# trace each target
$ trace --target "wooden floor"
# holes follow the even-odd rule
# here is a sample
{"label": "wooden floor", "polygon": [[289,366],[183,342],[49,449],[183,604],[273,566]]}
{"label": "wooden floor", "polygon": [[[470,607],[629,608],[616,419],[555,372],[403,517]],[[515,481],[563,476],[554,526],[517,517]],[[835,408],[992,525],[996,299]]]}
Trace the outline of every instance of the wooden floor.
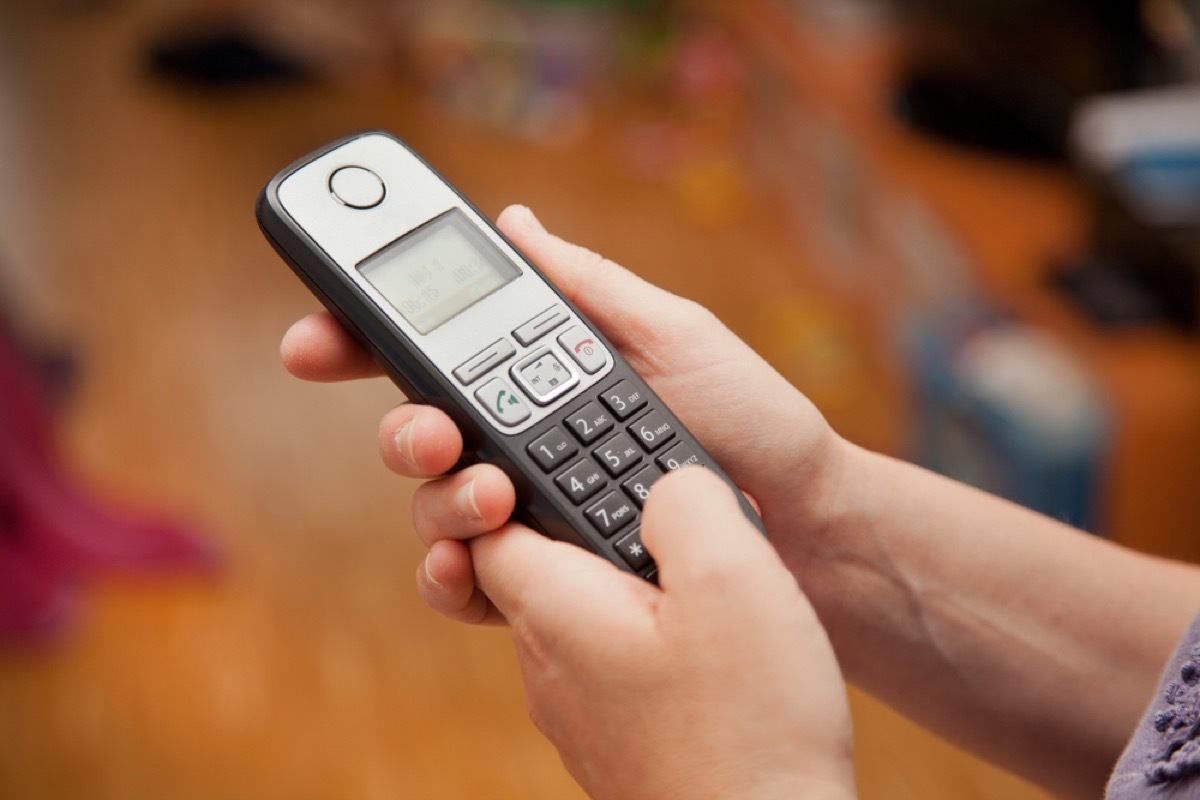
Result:
{"label": "wooden floor", "polygon": [[[576,146],[552,152],[447,121],[393,83],[218,95],[184,94],[147,78],[139,54],[156,21],[135,11],[53,19],[9,10],[0,19],[0,282],[26,332],[76,353],[83,372],[61,423],[63,458],[80,481],[110,501],[166,513],[198,526],[224,553],[223,569],[215,576],[96,577],[86,583],[82,613],[65,636],[49,645],[0,651],[0,797],[92,800],[252,798],[556,799],[582,796],[525,716],[519,673],[505,632],[452,625],[421,606],[410,578],[423,554],[407,523],[411,484],[389,474],[378,462],[374,442],[377,419],[399,396],[383,382],[319,387],[290,379],[278,364],[277,343],[286,326],[316,304],[263,243],[252,219],[253,196],[273,171],[327,138],[364,127],[387,127],[410,139],[493,215],[509,202],[528,203],[553,227],[708,305],[757,346],[771,351],[771,304],[805,297],[805,280],[780,222],[750,206],[721,226],[681,201],[671,186],[640,182],[620,167],[608,122]],[[1043,795],[917,731],[871,700],[855,695],[862,798],[897,800],[1019,800]],[[858,438],[886,442],[886,426],[866,424]],[[872,417],[841,408],[846,426]]]}

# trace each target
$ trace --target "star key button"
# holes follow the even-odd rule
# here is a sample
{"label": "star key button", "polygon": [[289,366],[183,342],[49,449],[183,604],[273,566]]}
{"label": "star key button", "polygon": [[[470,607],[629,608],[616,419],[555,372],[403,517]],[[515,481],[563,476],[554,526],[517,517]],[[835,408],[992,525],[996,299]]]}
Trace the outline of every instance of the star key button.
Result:
{"label": "star key button", "polygon": [[640,571],[651,564],[653,560],[641,540],[640,526],[616,543],[615,547],[629,566],[635,571]]}

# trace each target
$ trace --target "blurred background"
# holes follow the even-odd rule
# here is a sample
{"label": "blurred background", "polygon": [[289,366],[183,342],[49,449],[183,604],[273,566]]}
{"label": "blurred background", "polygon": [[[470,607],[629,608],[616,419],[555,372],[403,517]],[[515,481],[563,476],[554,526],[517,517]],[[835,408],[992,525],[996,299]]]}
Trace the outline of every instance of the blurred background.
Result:
{"label": "blurred background", "polygon": [[[275,171],[328,139],[366,127],[386,128],[410,142],[493,217],[509,202],[531,205],[549,227],[712,309],[815,401],[850,440],[919,462],[1143,551],[1200,560],[1200,289],[1200,51],[1195,0],[742,0],[42,0],[0,0],[0,796],[16,798],[581,798],[525,715],[518,671],[505,632],[457,627],[422,607],[411,578],[423,554],[408,525],[411,483],[388,474],[376,457],[375,425],[400,395],[386,382],[309,386],[286,376],[277,359],[280,334],[317,304],[261,239],[251,212],[256,192]],[[1040,798],[1044,795],[914,728],[868,697],[853,695],[862,798]]]}

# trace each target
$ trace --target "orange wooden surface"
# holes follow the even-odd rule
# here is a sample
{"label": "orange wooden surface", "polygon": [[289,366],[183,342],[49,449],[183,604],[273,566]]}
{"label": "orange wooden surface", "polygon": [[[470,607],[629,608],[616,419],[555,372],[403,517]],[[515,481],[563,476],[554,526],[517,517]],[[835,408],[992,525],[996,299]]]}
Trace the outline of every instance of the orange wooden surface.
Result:
{"label": "orange wooden surface", "polygon": [[[837,293],[825,300],[824,255],[814,242],[797,242],[791,218],[747,189],[722,220],[689,201],[685,185],[638,179],[620,158],[621,107],[618,101],[580,143],[550,151],[453,121],[413,96],[401,79],[221,96],[181,93],[147,78],[139,49],[159,24],[159,13],[136,4],[123,11],[56,21],[12,8],[0,11],[0,237],[4,263],[0,281],[24,328],[77,351],[84,371],[61,428],[64,460],[97,493],[192,519],[225,551],[226,565],[216,578],[102,578],[85,584],[86,611],[71,632],[54,646],[0,653],[0,794],[19,798],[580,797],[553,754],[525,718],[518,671],[504,632],[456,627],[423,608],[410,581],[422,553],[407,524],[410,483],[391,476],[377,461],[373,436],[379,415],[399,398],[387,384],[307,386],[284,375],[275,355],[281,331],[316,304],[262,241],[252,219],[253,195],[275,169],[328,138],[362,127],[387,127],[409,139],[492,215],[512,201],[535,207],[549,226],[710,307],[796,381],[820,391],[820,370],[785,339],[798,328],[789,310],[841,312]],[[930,198],[983,266],[988,288],[1061,332],[1090,360],[1134,421],[1123,426],[1111,496],[1113,529],[1163,551],[1193,553],[1171,530],[1196,516],[1199,497],[1178,488],[1195,474],[1199,448],[1174,421],[1199,408],[1195,345],[1158,334],[1127,338],[1099,337],[1044,290],[1029,265],[1046,253],[1069,249],[1082,228],[1073,188],[1058,177],[945,152],[892,129],[860,107],[836,114],[883,180]],[[913,728],[870,699],[854,695],[862,798],[1038,798],[1042,794]],[[896,381],[861,330],[847,325],[844,341],[858,393],[829,392],[829,416],[856,439],[882,447],[897,440]]]}

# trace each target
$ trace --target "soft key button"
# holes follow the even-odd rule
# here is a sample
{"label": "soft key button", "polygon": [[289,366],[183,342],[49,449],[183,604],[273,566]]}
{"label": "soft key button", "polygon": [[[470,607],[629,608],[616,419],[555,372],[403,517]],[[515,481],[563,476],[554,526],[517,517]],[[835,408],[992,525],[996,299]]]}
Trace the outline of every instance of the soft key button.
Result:
{"label": "soft key button", "polygon": [[456,379],[465,386],[469,385],[492,369],[515,355],[516,351],[514,346],[508,341],[503,339],[494,343],[455,369],[453,373]]}
{"label": "soft key button", "polygon": [[568,319],[568,312],[564,306],[555,306],[539,314],[513,331],[514,337],[524,346],[530,345],[563,323]]}
{"label": "soft key button", "polygon": [[594,337],[592,333],[581,326],[573,326],[558,337],[558,342],[571,356],[586,373],[593,374],[602,369],[607,363],[607,351]]}

